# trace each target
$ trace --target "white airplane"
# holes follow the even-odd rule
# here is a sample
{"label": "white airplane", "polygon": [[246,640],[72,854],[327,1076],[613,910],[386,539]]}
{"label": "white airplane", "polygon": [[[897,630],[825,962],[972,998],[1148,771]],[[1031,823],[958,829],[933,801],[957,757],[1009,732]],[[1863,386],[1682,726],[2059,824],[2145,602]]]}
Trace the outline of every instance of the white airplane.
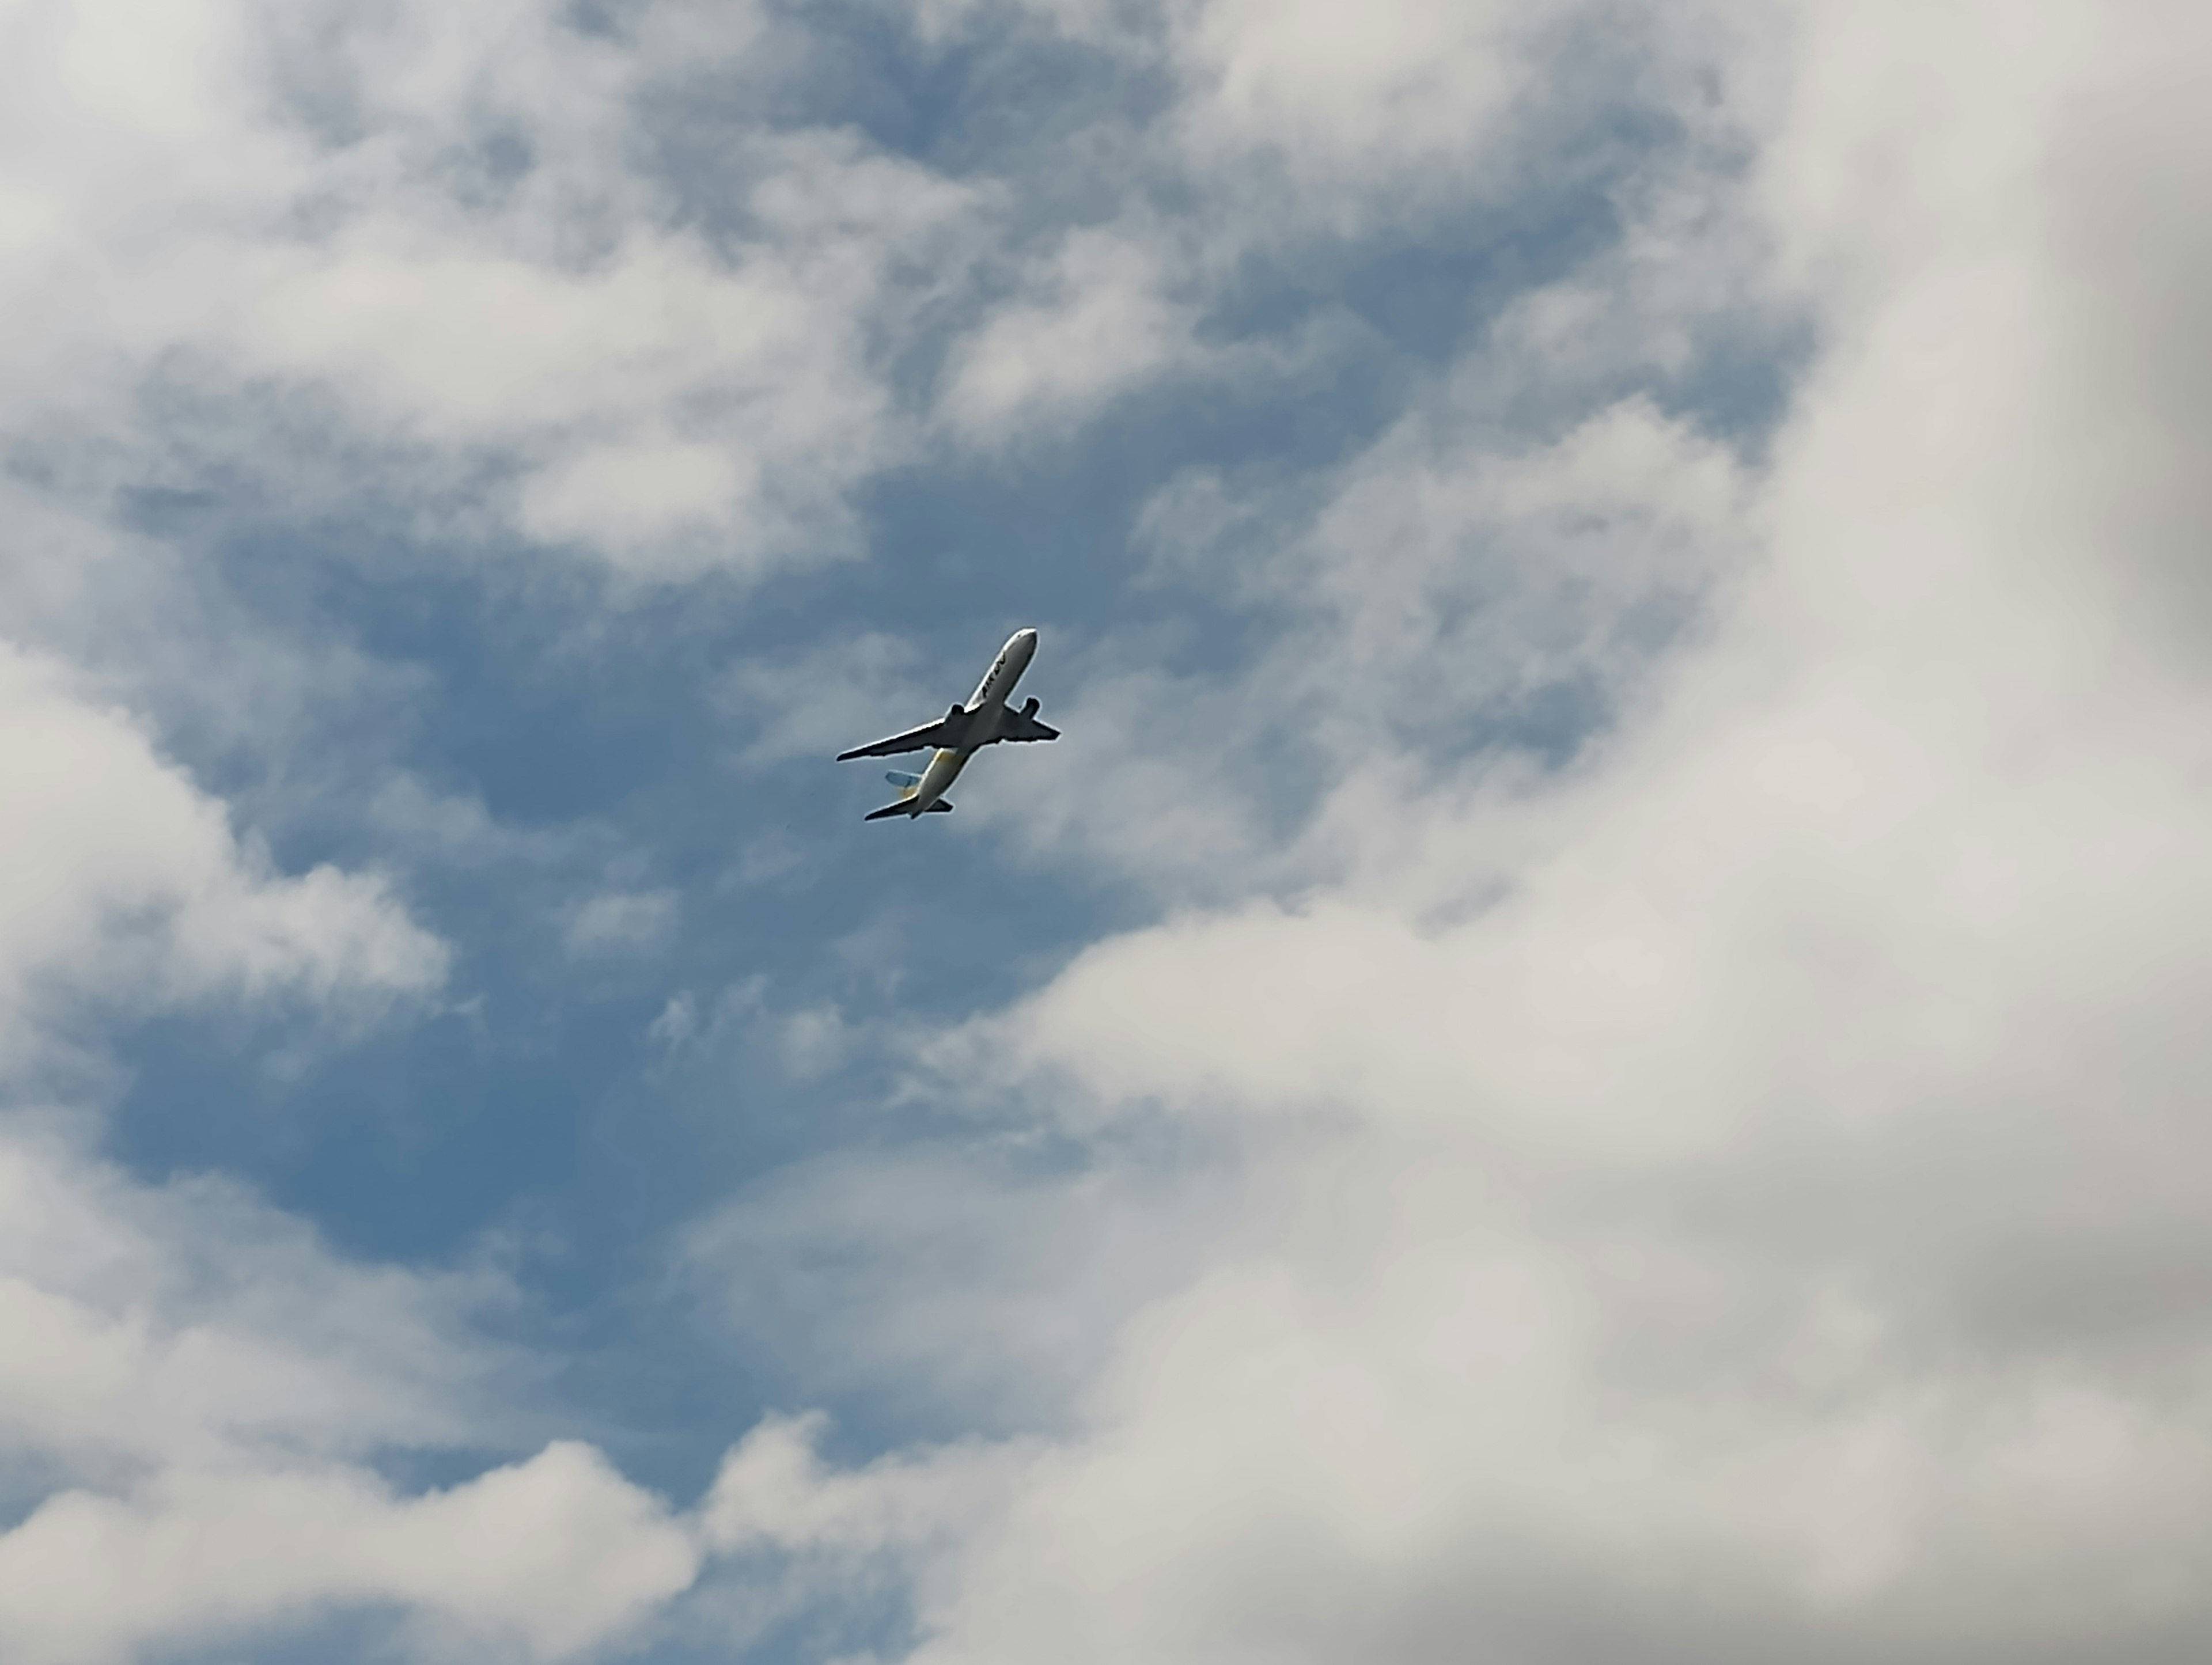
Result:
{"label": "white airplane", "polygon": [[1006,701],[1035,653],[1038,638],[1036,630],[1026,628],[1009,638],[968,702],[953,705],[942,718],[902,733],[840,754],[837,762],[933,749],[933,755],[921,775],[893,771],[885,779],[901,789],[897,800],[864,817],[866,820],[951,812],[954,805],[942,797],[977,749],[1002,741],[1047,741],[1058,738],[1060,732],[1036,720],[1040,701],[1031,696],[1018,712],[1007,708]]}

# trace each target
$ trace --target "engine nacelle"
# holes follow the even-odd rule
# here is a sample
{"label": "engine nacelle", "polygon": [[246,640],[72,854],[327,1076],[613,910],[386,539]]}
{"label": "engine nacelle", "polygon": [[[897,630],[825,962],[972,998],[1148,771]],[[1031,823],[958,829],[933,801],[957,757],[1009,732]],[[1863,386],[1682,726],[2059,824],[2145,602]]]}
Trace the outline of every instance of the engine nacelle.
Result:
{"label": "engine nacelle", "polygon": [[1026,700],[1022,708],[1020,715],[1026,720],[1035,720],[1042,702],[1036,697],[1033,696]]}

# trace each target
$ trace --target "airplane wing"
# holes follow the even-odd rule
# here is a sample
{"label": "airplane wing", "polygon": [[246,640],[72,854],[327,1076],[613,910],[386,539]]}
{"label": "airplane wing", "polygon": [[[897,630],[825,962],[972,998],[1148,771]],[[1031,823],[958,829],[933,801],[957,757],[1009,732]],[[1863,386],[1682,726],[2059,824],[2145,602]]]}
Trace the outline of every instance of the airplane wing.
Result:
{"label": "airplane wing", "polygon": [[864,757],[892,756],[912,751],[959,744],[967,726],[958,720],[964,714],[963,707],[955,706],[946,716],[892,737],[839,754],[836,761],[843,762]]}
{"label": "airplane wing", "polygon": [[1008,732],[1003,733],[1000,738],[1011,742],[1048,741],[1060,738],[1059,731],[1030,717],[1020,717]]}

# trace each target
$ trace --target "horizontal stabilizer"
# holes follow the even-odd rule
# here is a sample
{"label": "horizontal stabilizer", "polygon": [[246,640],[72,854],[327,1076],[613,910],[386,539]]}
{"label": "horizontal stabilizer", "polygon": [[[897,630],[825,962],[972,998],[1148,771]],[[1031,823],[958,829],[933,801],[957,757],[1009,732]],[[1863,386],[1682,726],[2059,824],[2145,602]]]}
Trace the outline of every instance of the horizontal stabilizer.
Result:
{"label": "horizontal stabilizer", "polygon": [[[911,806],[911,798],[883,807],[865,816],[863,820],[872,821],[898,816],[903,816],[911,818],[917,813]],[[940,799],[919,813],[951,813],[954,808],[951,802]]]}

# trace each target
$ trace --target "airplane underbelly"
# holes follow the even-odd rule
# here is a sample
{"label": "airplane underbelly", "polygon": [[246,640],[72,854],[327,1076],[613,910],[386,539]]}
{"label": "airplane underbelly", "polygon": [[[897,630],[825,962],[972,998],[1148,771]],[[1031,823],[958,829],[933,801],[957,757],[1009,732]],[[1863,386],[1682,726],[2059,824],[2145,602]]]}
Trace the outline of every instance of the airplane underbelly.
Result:
{"label": "airplane underbelly", "polygon": [[969,754],[960,750],[940,749],[934,752],[913,796],[923,805],[933,803],[948,789],[964,767]]}

